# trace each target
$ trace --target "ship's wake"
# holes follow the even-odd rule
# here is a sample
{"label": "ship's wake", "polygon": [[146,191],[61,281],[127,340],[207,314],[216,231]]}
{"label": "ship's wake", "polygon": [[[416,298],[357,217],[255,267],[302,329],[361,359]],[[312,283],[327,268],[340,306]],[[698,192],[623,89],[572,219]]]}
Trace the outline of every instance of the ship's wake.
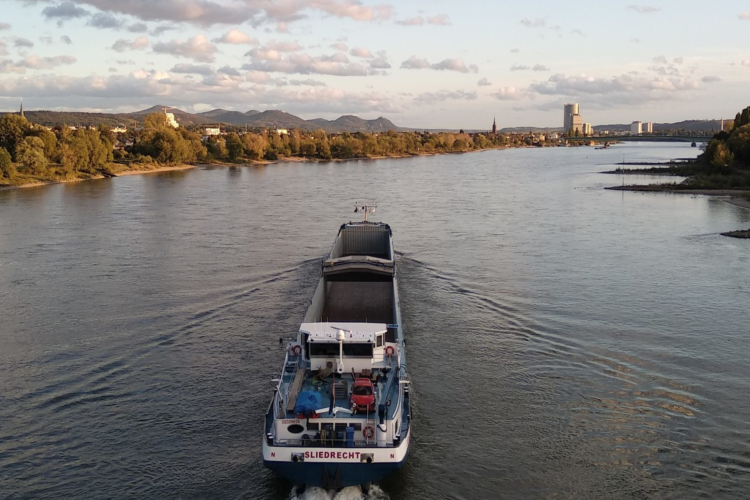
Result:
{"label": "ship's wake", "polygon": [[360,486],[355,486],[344,488],[340,490],[328,490],[316,487],[309,487],[300,492],[297,488],[292,489],[287,500],[389,500],[390,498],[385,492],[376,485],[371,485],[368,491],[364,492]]}

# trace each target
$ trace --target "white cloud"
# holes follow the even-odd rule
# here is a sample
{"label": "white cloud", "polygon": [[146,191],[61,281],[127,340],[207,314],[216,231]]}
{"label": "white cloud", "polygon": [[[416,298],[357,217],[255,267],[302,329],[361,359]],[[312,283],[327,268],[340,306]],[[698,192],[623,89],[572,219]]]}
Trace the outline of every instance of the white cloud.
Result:
{"label": "white cloud", "polygon": [[353,48],[350,52],[351,55],[356,57],[370,59],[374,58],[373,54],[367,49],[366,48],[356,47],[357,48]]}
{"label": "white cloud", "polygon": [[668,63],[668,61],[666,57],[662,55],[653,58],[653,62],[657,64],[667,65]]}
{"label": "white cloud", "polygon": [[148,26],[144,23],[138,22],[132,24],[128,26],[127,30],[132,33],[143,33],[147,32],[148,28]]}
{"label": "white cloud", "polygon": [[210,75],[214,73],[214,69],[208,65],[204,65],[188,64],[183,63],[175,65],[170,71],[171,73],[188,74]]}
{"label": "white cloud", "polygon": [[415,56],[411,56],[407,61],[402,62],[400,67],[404,69],[424,69],[430,67],[430,63],[425,59],[420,59]]}
{"label": "white cloud", "polygon": [[119,39],[113,44],[112,49],[118,52],[122,52],[128,50],[141,50],[147,48],[149,45],[149,41],[147,37],[139,37],[134,40]]}
{"label": "white cloud", "polygon": [[217,48],[202,34],[190,38],[185,41],[176,39],[167,43],[161,42],[157,43],[153,47],[154,52],[158,53],[174,55],[175,56],[189,58],[199,62],[213,62]]}
{"label": "white cloud", "polygon": [[435,16],[427,18],[427,24],[445,26],[451,25],[449,18],[446,14],[440,14]]}
{"label": "white cloud", "polygon": [[66,35],[63,35],[59,37],[61,42],[66,44],[69,45],[73,43],[70,37]]}
{"label": "white cloud", "polygon": [[700,84],[688,78],[680,77],[661,77],[651,78],[628,74],[610,77],[596,77],[584,75],[577,75],[568,77],[563,74],[557,74],[552,76],[545,82],[533,84],[529,87],[530,91],[543,95],[576,97],[585,96],[592,102],[600,95],[604,101],[608,100],[614,104],[632,103],[639,103],[669,99],[688,98],[695,95],[695,91],[701,89]]}
{"label": "white cloud", "polygon": [[662,9],[661,8],[652,6],[644,5],[630,5],[626,8],[629,10],[632,10],[637,12],[646,14],[658,12]]}
{"label": "white cloud", "polygon": [[586,36],[582,30],[578,29],[573,29],[570,34],[574,34],[579,36],[584,37]]}
{"label": "white cloud", "polygon": [[394,23],[400,25],[405,26],[419,26],[424,25],[425,21],[424,18],[420,17],[414,17],[412,18],[405,19],[403,20],[397,21]]}
{"label": "white cloud", "polygon": [[41,58],[35,55],[32,55],[27,57],[18,63],[19,66],[31,69],[50,69],[64,65],[71,65],[77,62],[76,58],[72,56],[62,55],[64,56],[44,57]]}
{"label": "white cloud", "polygon": [[746,66],[750,66],[750,59],[745,59],[741,61],[741,65]]}
{"label": "white cloud", "polygon": [[8,23],[4,22],[0,22],[0,31],[8,30],[11,29],[11,25]]}
{"label": "white cloud", "polygon": [[683,64],[684,60],[684,58],[682,57],[678,57],[673,59],[673,63],[676,64],[680,65]]}
{"label": "white cloud", "polygon": [[338,43],[331,44],[329,47],[339,51],[345,52],[348,50],[348,46],[342,42],[336,42]]}
{"label": "white cloud", "polygon": [[491,86],[492,84],[487,78],[483,78],[478,81],[477,85],[481,87],[482,86]]}
{"label": "white cloud", "polygon": [[750,11],[746,11],[740,14],[739,14],[738,18],[741,20],[750,20]]}
{"label": "white cloud", "polygon": [[705,83],[717,83],[723,81],[720,77],[712,75],[709,75],[702,78],[701,77],[701,81]]}
{"label": "white cloud", "polygon": [[293,53],[285,56],[276,51],[269,51],[265,53],[256,53],[252,63],[244,65],[243,69],[255,72],[296,74],[319,74],[337,76],[363,76],[380,74],[380,72],[358,63],[349,62],[345,54],[338,52],[332,55],[315,56]]}
{"label": "white cloud", "polygon": [[443,90],[436,92],[427,92],[419,95],[413,100],[420,102],[432,104],[448,100],[477,100],[477,92],[466,92],[462,90],[453,91]]}
{"label": "white cloud", "polygon": [[496,93],[492,94],[496,99],[501,100],[507,100],[511,101],[520,100],[527,96],[527,91],[519,89],[515,87],[509,86],[504,87],[500,87]]}
{"label": "white cloud", "polygon": [[318,80],[309,79],[301,80],[297,80],[293,79],[288,82],[291,85],[301,86],[324,87],[326,86],[326,83]]}
{"label": "white cloud", "polygon": [[258,45],[258,41],[256,38],[252,37],[237,29],[232,29],[220,37],[212,40],[215,43],[221,43],[239,45]]}

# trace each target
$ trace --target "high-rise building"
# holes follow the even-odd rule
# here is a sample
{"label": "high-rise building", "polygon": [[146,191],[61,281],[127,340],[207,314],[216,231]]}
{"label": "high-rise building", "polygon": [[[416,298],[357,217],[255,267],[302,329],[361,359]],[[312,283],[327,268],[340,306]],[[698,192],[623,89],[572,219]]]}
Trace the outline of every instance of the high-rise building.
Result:
{"label": "high-rise building", "polygon": [[[580,109],[578,103],[571,104],[564,104],[564,125],[563,130],[566,134],[574,125],[574,116],[580,116]],[[582,118],[581,121],[582,124]]]}
{"label": "high-rise building", "polygon": [[643,125],[641,121],[633,121],[631,125],[631,135],[641,135],[643,130],[641,125]]}
{"label": "high-rise building", "polygon": [[643,124],[643,130],[641,130],[645,133],[653,133],[653,122],[647,122]]}
{"label": "high-rise building", "polygon": [[583,126],[583,133],[585,136],[589,136],[593,135],[593,128],[591,123],[584,123]]}

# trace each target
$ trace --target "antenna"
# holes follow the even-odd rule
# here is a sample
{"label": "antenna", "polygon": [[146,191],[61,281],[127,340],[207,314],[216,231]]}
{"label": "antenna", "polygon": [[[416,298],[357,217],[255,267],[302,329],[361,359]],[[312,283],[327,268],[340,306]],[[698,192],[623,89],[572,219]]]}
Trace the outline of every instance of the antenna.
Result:
{"label": "antenna", "polygon": [[373,202],[364,202],[366,203],[357,202],[355,205],[355,209],[354,213],[364,212],[365,216],[364,221],[367,222],[369,214],[374,214],[377,207],[378,206],[376,202],[372,201]]}

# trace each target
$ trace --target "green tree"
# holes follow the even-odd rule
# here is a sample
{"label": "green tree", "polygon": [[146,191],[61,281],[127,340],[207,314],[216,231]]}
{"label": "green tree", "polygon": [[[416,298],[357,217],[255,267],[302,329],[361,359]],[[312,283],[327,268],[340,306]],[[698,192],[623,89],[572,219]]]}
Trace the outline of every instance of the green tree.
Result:
{"label": "green tree", "polygon": [[15,160],[16,158],[16,146],[24,139],[32,125],[24,118],[15,114],[5,114],[0,120],[0,146],[8,151]]}
{"label": "green tree", "polygon": [[736,115],[734,122],[734,127],[732,128],[736,129],[738,128],[742,125],[741,121],[742,121],[741,113],[738,112]]}
{"label": "green tree", "polygon": [[242,142],[237,134],[233,132],[227,137],[226,142],[227,150],[229,158],[234,161],[241,157],[244,151],[243,143]]}
{"label": "green tree", "polygon": [[16,145],[16,155],[19,163],[36,175],[41,175],[46,173],[48,161],[44,153],[44,142],[39,137],[29,136]]}
{"label": "green tree", "polygon": [[4,177],[10,179],[14,177],[16,172],[12,160],[10,153],[4,148],[0,146],[0,177]]}
{"label": "green tree", "polygon": [[742,112],[741,115],[741,120],[740,125],[742,126],[750,124],[750,107],[746,107]]}

